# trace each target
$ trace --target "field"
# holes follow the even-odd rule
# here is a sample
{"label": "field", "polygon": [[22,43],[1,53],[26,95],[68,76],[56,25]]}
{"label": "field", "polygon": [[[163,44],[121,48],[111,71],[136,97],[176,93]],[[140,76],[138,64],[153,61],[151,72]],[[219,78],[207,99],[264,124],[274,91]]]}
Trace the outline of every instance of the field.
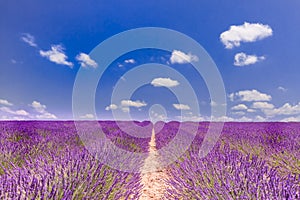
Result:
{"label": "field", "polygon": [[[211,152],[205,158],[200,158],[199,149],[209,127],[209,122],[191,123],[185,123],[186,127],[198,130],[196,135],[191,134],[187,128],[183,131],[186,138],[195,136],[191,144],[179,159],[162,169],[155,165],[165,162],[156,153],[168,145],[175,138],[180,122],[158,123],[154,126],[149,122],[134,122],[139,127],[152,127],[143,129],[151,137],[145,138],[137,138],[127,134],[113,121],[103,121],[99,122],[107,138],[118,148],[134,153],[143,153],[148,156],[141,160],[133,160],[137,169],[134,173],[114,169],[104,164],[86,149],[77,132],[73,121],[22,121],[1,121],[0,126],[0,199],[142,199],[282,199],[300,199],[300,123],[225,123],[221,136]],[[140,131],[127,122],[121,122],[127,124],[127,131]],[[94,127],[88,122],[84,122],[87,131],[92,131]],[[154,167],[156,170],[145,173],[141,169]],[[173,151],[180,150],[183,146],[179,144]],[[158,127],[163,127],[160,131]]]}

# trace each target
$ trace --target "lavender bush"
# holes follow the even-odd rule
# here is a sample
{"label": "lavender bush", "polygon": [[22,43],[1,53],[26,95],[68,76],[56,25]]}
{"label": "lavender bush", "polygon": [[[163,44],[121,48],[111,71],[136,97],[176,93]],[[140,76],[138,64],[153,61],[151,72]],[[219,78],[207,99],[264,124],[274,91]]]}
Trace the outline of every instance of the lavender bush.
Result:
{"label": "lavender bush", "polygon": [[[179,159],[167,167],[166,171],[168,175],[167,188],[165,199],[293,199],[300,199],[300,123],[225,123],[221,136],[212,151],[204,158],[200,158],[199,149],[206,134],[209,126],[209,121],[199,123],[187,123],[178,142],[170,155],[184,148],[184,139],[193,138],[192,143]],[[116,170],[102,163],[89,153],[77,133],[74,122],[39,122],[35,121],[21,122],[0,122],[0,199],[131,199],[139,199],[142,193],[141,172],[129,173]],[[111,121],[99,122],[106,137],[116,146],[129,152],[148,153],[150,138],[141,138],[126,134],[130,131],[137,134],[142,130],[150,134],[152,129],[148,122],[134,122],[135,126],[126,122],[118,122],[126,126],[126,131],[120,129],[117,122]],[[177,122],[159,122],[153,127],[156,132],[156,148],[161,151],[174,140],[181,124]],[[86,128],[85,131],[90,132],[95,128],[88,122],[82,122]],[[142,164],[140,160],[136,161],[137,169]]]}
{"label": "lavender bush", "polygon": [[[104,165],[87,152],[76,133],[76,130],[73,122],[1,122],[0,146],[0,199],[137,199],[141,188],[139,174],[121,172],[110,168]],[[118,137],[119,138],[123,137],[118,129],[107,133]],[[127,146],[129,142],[125,139],[119,143],[133,151],[135,149],[131,146]],[[136,142],[136,149],[141,149],[142,144]],[[108,127],[109,121],[106,125]]]}
{"label": "lavender bush", "polygon": [[172,199],[275,199],[300,199],[300,181],[299,130],[299,124],[277,123],[226,123],[221,137],[214,149],[209,155],[202,159],[198,156],[198,151],[208,126],[203,123],[199,124],[198,133],[192,145],[186,153],[180,160],[169,167],[168,171],[171,177],[168,182],[169,188],[165,198]]}

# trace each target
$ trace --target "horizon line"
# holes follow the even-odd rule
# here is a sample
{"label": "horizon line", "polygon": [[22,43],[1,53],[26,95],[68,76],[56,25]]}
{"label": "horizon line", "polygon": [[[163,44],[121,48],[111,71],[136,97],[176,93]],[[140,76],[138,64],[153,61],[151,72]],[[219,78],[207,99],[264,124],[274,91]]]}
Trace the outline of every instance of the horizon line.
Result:
{"label": "horizon line", "polygon": [[[120,120],[104,119],[98,120],[90,119],[92,120],[86,119],[79,120],[69,119],[25,119],[18,119],[20,120],[12,119],[0,119],[0,122],[73,122],[77,121],[86,122],[90,122],[94,121],[101,122],[109,121],[114,122],[112,121],[125,122],[149,122],[153,123],[151,120],[141,120],[143,121],[137,120]],[[168,123],[171,122],[178,122],[182,123],[184,122],[203,123],[212,123],[210,122],[217,123],[215,122],[220,123],[300,123],[300,121],[212,121],[183,121],[172,120],[168,121],[158,121],[154,123],[160,122]]]}

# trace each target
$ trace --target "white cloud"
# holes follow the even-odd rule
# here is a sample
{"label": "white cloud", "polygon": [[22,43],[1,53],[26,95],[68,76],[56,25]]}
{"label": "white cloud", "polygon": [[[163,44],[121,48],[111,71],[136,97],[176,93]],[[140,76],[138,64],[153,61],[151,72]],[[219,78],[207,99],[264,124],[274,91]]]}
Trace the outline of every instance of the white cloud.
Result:
{"label": "white cloud", "polygon": [[76,60],[79,61],[80,65],[81,63],[81,67],[91,67],[95,68],[99,65],[92,59],[91,59],[89,55],[84,53],[81,53],[76,56]]}
{"label": "white cloud", "polygon": [[27,33],[23,33],[21,37],[21,40],[28,44],[29,45],[33,47],[37,47],[37,43],[36,45],[34,36],[30,35],[32,34]]}
{"label": "white cloud", "polygon": [[248,114],[249,113],[253,113],[257,111],[253,109],[252,109],[247,109]]}
{"label": "white cloud", "polygon": [[119,107],[115,104],[111,104],[104,109],[106,110],[108,111],[109,110],[114,110],[118,108]]}
{"label": "white cloud", "polygon": [[151,111],[151,113],[150,117],[151,121],[155,121],[153,122],[159,121],[163,121],[167,120],[167,116],[164,114],[160,114],[153,111]]}
{"label": "white cloud", "polygon": [[124,61],[125,63],[130,64],[134,64],[136,61],[133,59],[128,59]]}
{"label": "white cloud", "polygon": [[14,105],[10,102],[4,99],[0,99],[0,104],[7,106],[11,106]]}
{"label": "white cloud", "polygon": [[173,64],[177,63],[181,64],[193,62],[194,61],[196,62],[200,59],[195,55],[193,55],[190,53],[187,54],[178,50],[173,50],[170,60],[171,63]]}
{"label": "white cloud", "polygon": [[234,101],[235,94],[233,93],[229,94],[228,97],[229,97],[230,101]]}
{"label": "white cloud", "polygon": [[52,45],[51,48],[51,50],[46,51],[40,50],[40,52],[39,52],[42,57],[46,57],[47,58],[51,61],[57,64],[64,65],[71,67],[73,67],[73,63],[66,60],[68,59],[68,58],[64,52],[64,48],[60,45]]}
{"label": "white cloud", "polygon": [[239,118],[234,118],[227,116],[223,116],[221,117],[212,117],[211,121],[215,121],[228,122],[250,122],[254,121],[253,119],[245,116],[243,116]]}
{"label": "white cloud", "polygon": [[41,103],[37,101],[33,101],[30,106],[34,108],[36,112],[37,111],[39,113],[45,113],[46,111],[46,106],[41,104]]}
{"label": "white cloud", "polygon": [[242,101],[248,101],[246,102],[253,101],[269,101],[273,98],[270,95],[262,93],[254,89],[252,90],[247,90],[239,91],[235,93],[230,94],[229,96],[232,102],[234,99],[238,99]]}
{"label": "white cloud", "polygon": [[280,85],[277,89],[283,92],[286,92],[287,90],[287,89],[281,86]]}
{"label": "white cloud", "polygon": [[24,120],[29,118],[22,116],[12,116],[14,117],[10,118],[10,120]]}
{"label": "white cloud", "polygon": [[281,107],[273,109],[266,109],[262,111],[268,116],[286,115],[299,115],[300,113],[300,101],[299,103],[295,105],[291,105],[290,103],[286,103]]}
{"label": "white cloud", "polygon": [[37,114],[32,113],[28,113],[27,111],[22,109],[16,110],[12,110],[11,108],[7,107],[0,107],[0,110],[1,112],[10,114],[5,117],[5,119],[15,120],[34,119],[57,119],[57,118],[54,114],[50,113],[46,110],[46,106],[37,101],[33,101],[29,106],[33,108],[36,113]]}
{"label": "white cloud", "polygon": [[[210,117],[205,117],[200,120],[201,121],[208,121],[225,122],[244,122],[261,121],[265,121],[265,119],[264,118],[260,116],[256,116],[255,119],[250,118],[245,116],[243,116],[239,118],[235,118],[227,116],[223,116],[219,117],[212,116],[209,118]],[[242,112],[241,114],[237,113],[237,115],[242,115]]]}
{"label": "white cloud", "polygon": [[138,107],[136,108],[142,107],[148,105],[144,102],[142,102],[138,100],[137,101],[127,100],[122,100],[121,103],[122,106],[125,107]]}
{"label": "white cloud", "polygon": [[273,109],[274,107],[274,105],[270,103],[266,102],[254,102],[252,106],[252,108],[264,110],[265,109]]}
{"label": "white cloud", "polygon": [[121,110],[126,113],[130,112],[130,108],[128,107],[122,107]]}
{"label": "white cloud", "polygon": [[191,121],[195,122],[206,121],[208,120],[204,117],[200,116],[177,116],[176,118],[181,120],[182,121]]}
{"label": "white cloud", "polygon": [[244,116],[238,119],[235,119],[235,121],[244,122],[251,122],[254,120],[248,117]]}
{"label": "white cloud", "polygon": [[177,109],[178,110],[190,110],[190,107],[188,105],[182,104],[173,104],[173,107]]}
{"label": "white cloud", "polygon": [[36,118],[41,119],[57,119],[57,117],[53,114],[48,112],[46,109],[47,108],[46,105],[44,105],[37,101],[33,101],[30,105],[35,111],[39,113],[40,114],[36,115]]}
{"label": "white cloud", "polygon": [[44,113],[40,115],[36,115],[36,118],[39,119],[57,119],[57,117],[53,114],[46,112],[48,113]]}
{"label": "white cloud", "polygon": [[29,116],[29,113],[27,111],[23,110],[17,110],[15,111],[13,110],[8,107],[1,107],[0,110],[7,113],[20,116]]}
{"label": "white cloud", "polygon": [[123,81],[126,81],[126,78],[123,76],[122,76],[119,78]]}
{"label": "white cloud", "polygon": [[236,111],[238,112],[234,112],[233,114],[238,115],[245,115],[245,112],[241,111]]}
{"label": "white cloud", "polygon": [[254,42],[272,36],[273,32],[270,26],[258,23],[252,23],[244,22],[244,24],[242,25],[234,25],[230,26],[229,30],[225,31],[226,32],[221,33],[220,38],[221,42],[225,45],[225,48],[230,49],[240,46],[241,41],[242,42]]}
{"label": "white cloud", "polygon": [[234,65],[237,66],[244,66],[254,64],[265,59],[265,57],[264,56],[248,55],[242,52],[241,53],[237,53],[234,58]]}
{"label": "white cloud", "polygon": [[80,118],[87,119],[93,119],[94,117],[94,115],[92,114],[87,114],[80,116]]}
{"label": "white cloud", "polygon": [[217,106],[217,103],[215,101],[211,101],[210,104],[212,106]]}
{"label": "white cloud", "polygon": [[152,80],[151,83],[153,86],[158,87],[174,87],[180,84],[179,83],[177,80],[173,80],[169,78],[156,78]]}
{"label": "white cloud", "polygon": [[[282,115],[290,116],[288,115],[292,116],[290,118],[291,120],[293,116],[291,115],[300,115],[300,101],[299,103],[295,105],[291,105],[290,103],[286,103],[282,106],[278,108],[274,108],[276,107],[272,104],[267,102],[255,102],[252,104],[252,108],[259,109],[268,117],[266,118],[271,118],[277,116],[284,116]],[[287,117],[286,119],[288,119]]]}
{"label": "white cloud", "polygon": [[239,104],[231,108],[233,110],[246,110],[249,108],[245,105],[243,104]]}
{"label": "white cloud", "polygon": [[257,121],[262,122],[267,120],[263,117],[258,115],[258,116],[255,117],[255,121]]}
{"label": "white cloud", "polygon": [[228,116],[221,116],[219,117],[213,116],[212,115],[210,121],[218,121],[222,122],[229,121],[235,121],[235,119]]}
{"label": "white cloud", "polygon": [[296,116],[298,117],[288,117],[281,120],[281,122],[300,122],[300,116]]}
{"label": "white cloud", "polygon": [[15,111],[16,116],[17,115],[28,116],[29,114],[27,111],[23,110],[19,110]]}
{"label": "white cloud", "polygon": [[163,114],[155,116],[155,119],[158,121],[166,121],[168,118],[164,115]]}

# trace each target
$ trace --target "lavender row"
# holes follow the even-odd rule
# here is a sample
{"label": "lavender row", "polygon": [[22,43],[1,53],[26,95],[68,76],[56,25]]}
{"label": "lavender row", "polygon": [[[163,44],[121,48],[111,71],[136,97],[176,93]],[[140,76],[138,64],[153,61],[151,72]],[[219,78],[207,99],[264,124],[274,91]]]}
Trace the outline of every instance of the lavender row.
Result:
{"label": "lavender row", "polygon": [[[190,130],[185,129],[187,137],[194,137],[192,144],[184,154],[173,164],[168,167],[169,176],[168,185],[167,199],[300,199],[300,190],[300,161],[299,151],[300,133],[299,124],[295,123],[225,123],[223,131],[216,145],[210,153],[204,158],[199,157],[199,149],[208,130],[209,125],[208,121],[203,123],[190,123]],[[163,129],[158,134],[161,148],[169,145],[170,137],[175,137],[173,133],[167,132],[176,130],[179,126],[175,126],[176,122],[165,124]],[[198,127],[197,135],[193,134],[195,126]],[[178,148],[182,148],[179,143]]]}
{"label": "lavender row", "polygon": [[[110,168],[88,152],[83,143],[78,135],[74,122],[0,122],[0,199],[136,199],[139,197],[141,188],[139,173],[127,173]],[[147,145],[147,141],[131,137],[127,135],[118,128],[114,122],[99,122],[107,138],[120,147],[127,151],[140,152],[146,151]],[[96,129],[92,124],[88,122],[84,122],[87,131]],[[144,124],[138,124],[140,127]]]}

